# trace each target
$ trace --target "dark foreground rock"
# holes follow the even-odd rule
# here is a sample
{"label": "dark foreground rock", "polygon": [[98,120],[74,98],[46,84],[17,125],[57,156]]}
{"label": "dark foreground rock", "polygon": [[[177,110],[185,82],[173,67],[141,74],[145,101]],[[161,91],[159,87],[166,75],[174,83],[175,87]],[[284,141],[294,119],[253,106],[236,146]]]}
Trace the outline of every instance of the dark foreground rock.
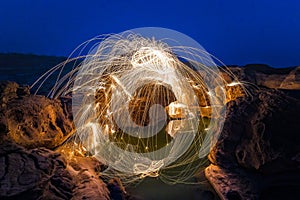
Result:
{"label": "dark foreground rock", "polygon": [[66,169],[66,160],[57,153],[44,148],[28,150],[15,144],[2,144],[0,147],[0,199],[71,199],[74,186],[71,175]]}
{"label": "dark foreground rock", "polygon": [[127,197],[123,188],[120,182],[115,182],[112,180],[107,184],[104,183],[97,172],[97,170],[101,164],[96,159],[85,157],[76,156],[69,160],[59,153],[43,148],[27,150],[18,145],[10,143],[0,145],[0,199],[14,200],[21,199],[31,200],[40,199],[62,200],[69,199],[75,200],[88,199],[126,199]]}
{"label": "dark foreground rock", "polygon": [[210,154],[211,165],[205,170],[206,176],[211,183],[222,198],[230,200],[239,199],[299,199],[300,195],[300,147],[299,143],[300,139],[299,131],[300,109],[300,100],[293,98],[278,90],[262,89],[258,91],[254,92],[252,97],[239,98],[228,103],[228,115],[220,138],[217,144]]}
{"label": "dark foreground rock", "polygon": [[74,200],[89,199],[128,199],[129,197],[122,186],[120,181],[112,180],[108,180],[106,184],[102,179],[99,172],[103,165],[98,161],[91,157],[85,157],[69,149],[65,148],[67,145],[61,146],[72,132],[74,128],[69,112],[68,99],[52,100],[42,96],[31,95],[28,87],[21,87],[16,83],[4,81],[0,83],[0,199],[9,200],[16,200],[20,199],[33,200],[39,199],[64,200],[70,199]]}

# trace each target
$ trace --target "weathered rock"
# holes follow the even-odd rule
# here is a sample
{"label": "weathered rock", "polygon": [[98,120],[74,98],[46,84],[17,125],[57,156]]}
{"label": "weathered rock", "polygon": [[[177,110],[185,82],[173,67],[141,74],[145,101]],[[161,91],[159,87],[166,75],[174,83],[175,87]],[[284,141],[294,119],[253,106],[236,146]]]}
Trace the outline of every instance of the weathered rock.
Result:
{"label": "weathered rock", "polygon": [[[217,144],[212,151],[210,155],[210,159],[213,164],[206,169],[206,175],[212,184],[224,199],[260,199],[258,198],[270,199],[266,191],[278,187],[289,192],[284,195],[289,196],[299,194],[298,190],[291,189],[300,187],[300,165],[299,154],[300,150],[299,137],[300,101],[290,97],[280,91],[264,89],[261,89],[250,97],[239,98],[228,103],[228,115],[221,135]],[[273,199],[281,199],[279,198],[273,197]]]}
{"label": "weathered rock", "polygon": [[109,189],[110,193],[111,200],[112,199],[116,200],[121,199],[130,199],[130,196],[127,195],[125,191],[125,189],[122,185],[121,180],[117,178],[112,178],[114,179],[110,179],[107,184],[107,188]]}
{"label": "weathered rock", "polygon": [[47,149],[43,148],[38,149],[26,150],[24,148],[12,143],[8,143],[0,145],[0,199],[70,199],[72,196],[72,192],[74,185],[72,182],[72,178],[66,168],[66,160],[57,153]]}
{"label": "weathered rock", "polygon": [[[42,96],[30,95],[29,87],[21,87],[15,83],[6,81],[0,83],[0,174],[0,199],[75,199],[122,199],[129,198],[120,182],[116,181],[110,181],[107,186],[102,180],[99,174],[102,164],[94,158],[80,155],[74,154],[75,150],[70,147],[66,153],[60,154],[66,145],[60,146],[74,129],[72,121],[71,106],[69,97],[58,100],[52,100]],[[56,149],[56,152],[46,148]]]}
{"label": "weathered rock", "polygon": [[0,134],[1,135],[19,144],[28,148],[42,147],[53,148],[61,144],[74,129],[74,126],[70,116],[68,115],[68,111],[62,107],[62,103],[58,100],[52,100],[42,96],[38,96],[30,95],[28,90],[26,88],[19,87],[18,84],[10,82],[5,82],[0,84]]}
{"label": "weathered rock", "polygon": [[[300,90],[300,67],[280,68],[272,68],[267,65],[255,64],[250,64],[243,67],[236,67],[238,66],[229,67],[232,72],[237,78],[240,81],[270,88],[287,89]],[[232,77],[228,76],[226,73],[222,73],[225,80],[229,83],[233,81]]]}
{"label": "weathered rock", "polygon": [[117,199],[126,199],[125,191],[120,182],[113,182],[108,184],[108,186],[101,180],[97,171],[101,165],[95,158],[75,156],[70,160],[68,162],[64,156],[56,152],[43,148],[28,150],[26,150],[21,146],[11,143],[0,145],[0,199],[51,199],[55,200],[64,199],[71,199],[75,200],[80,199],[110,199],[113,197],[119,197]]}
{"label": "weathered rock", "polygon": [[[250,176],[247,172],[238,168],[232,168],[228,169],[215,165],[211,165],[205,169],[205,173],[207,178],[214,188],[217,193],[222,199],[227,200],[231,200],[254,199],[259,199],[259,191],[257,185],[260,183],[257,177]],[[256,182],[256,184],[252,183]]]}
{"label": "weathered rock", "polygon": [[296,68],[291,71],[285,78],[280,85],[280,88],[283,89],[291,89],[295,90],[295,89],[299,90],[300,88],[300,66]]}
{"label": "weathered rock", "polygon": [[76,156],[71,159],[68,166],[68,170],[72,176],[76,187],[74,188],[72,200],[91,199],[110,199],[110,193],[106,185],[99,177],[99,173],[95,172],[101,167],[101,163],[94,158],[88,157],[80,157]]}
{"label": "weathered rock", "polygon": [[17,98],[21,96],[27,96],[31,93],[29,93],[29,88],[25,86],[26,87],[20,87],[17,83],[8,81],[1,81],[0,84],[0,107],[4,107],[11,99],[13,99]]}

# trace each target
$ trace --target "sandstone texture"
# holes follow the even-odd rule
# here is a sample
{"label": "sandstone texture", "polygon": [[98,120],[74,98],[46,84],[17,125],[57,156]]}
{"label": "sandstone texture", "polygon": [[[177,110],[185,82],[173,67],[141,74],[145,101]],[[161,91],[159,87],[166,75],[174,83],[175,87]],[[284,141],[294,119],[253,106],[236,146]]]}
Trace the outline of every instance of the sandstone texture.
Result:
{"label": "sandstone texture", "polygon": [[44,147],[52,149],[60,145],[74,130],[74,126],[71,117],[67,111],[63,106],[61,100],[52,100],[42,96],[30,95],[28,87],[19,87],[19,85],[13,82],[2,82],[0,85],[0,134],[3,134],[7,139],[11,140],[20,145],[31,148],[36,147]]}
{"label": "sandstone texture", "polygon": [[42,199],[61,200],[70,199],[74,200],[85,199],[130,199],[120,181],[114,180],[104,180],[101,176],[101,170],[103,166],[99,161],[91,157],[85,157],[69,149],[64,148],[64,143],[70,134],[74,132],[74,127],[70,113],[70,103],[68,99],[52,100],[42,96],[31,95],[28,87],[20,87],[17,83],[5,81],[0,83],[0,199],[6,200],[31,200]]}
{"label": "sandstone texture", "polygon": [[252,92],[252,96],[241,97],[227,103],[227,118],[221,135],[218,142],[210,154],[209,157],[212,163],[205,171],[207,178],[219,194],[221,198],[230,200],[237,199],[283,199],[288,197],[288,199],[298,199],[300,196],[300,148],[299,141],[300,100],[292,97],[281,91],[273,89],[261,89]]}

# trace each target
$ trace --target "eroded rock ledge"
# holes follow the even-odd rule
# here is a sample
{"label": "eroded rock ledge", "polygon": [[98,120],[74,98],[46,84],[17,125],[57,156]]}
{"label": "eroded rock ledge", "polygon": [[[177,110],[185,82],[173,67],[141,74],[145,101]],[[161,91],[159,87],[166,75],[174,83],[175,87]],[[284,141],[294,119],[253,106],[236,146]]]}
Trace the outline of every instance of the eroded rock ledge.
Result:
{"label": "eroded rock ledge", "polygon": [[51,199],[56,200],[71,199],[75,200],[84,199],[129,199],[120,181],[114,180],[104,181],[99,174],[102,164],[94,158],[75,155],[70,158],[57,149],[75,129],[65,100],[52,100],[42,96],[37,96],[31,95],[27,87],[21,87],[14,82],[0,82],[0,199],[15,200],[22,199]]}
{"label": "eroded rock ledge", "polygon": [[227,117],[222,134],[217,144],[211,152],[209,157],[212,163],[205,171],[206,176],[210,182],[219,194],[222,199],[234,200],[235,199],[295,199],[294,197],[300,196],[300,152],[299,137],[300,101],[285,94],[284,92],[272,89],[261,89],[253,93],[252,96],[239,98],[228,103]]}

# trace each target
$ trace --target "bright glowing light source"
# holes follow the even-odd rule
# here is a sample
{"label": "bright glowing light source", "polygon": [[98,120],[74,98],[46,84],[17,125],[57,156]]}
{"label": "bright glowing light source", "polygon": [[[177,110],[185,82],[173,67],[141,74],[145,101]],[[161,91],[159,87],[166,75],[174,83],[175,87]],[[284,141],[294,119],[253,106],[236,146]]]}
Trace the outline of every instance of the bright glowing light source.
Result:
{"label": "bright glowing light source", "polygon": [[[78,56],[85,59],[81,64],[77,65],[64,77],[58,77],[55,85],[50,94],[53,97],[72,95],[72,109],[76,130],[75,141],[85,147],[85,150],[109,167],[102,173],[113,176],[117,175],[127,183],[148,176],[159,176],[164,182],[183,182],[189,179],[203,164],[210,149],[216,142],[222,128],[225,117],[219,117],[225,115],[225,94],[221,92],[215,95],[215,88],[225,88],[224,81],[213,59],[200,45],[190,38],[178,32],[166,29],[144,28],[98,38],[91,40],[95,43],[87,56]],[[147,30],[155,34],[150,37],[146,34]],[[177,38],[167,39],[168,35]],[[82,46],[87,47],[88,43]],[[70,58],[70,62],[75,60]]]}
{"label": "bright glowing light source", "polygon": [[231,86],[242,85],[240,84],[242,83],[238,82],[233,81],[233,82],[226,84],[226,86],[233,87]]}

